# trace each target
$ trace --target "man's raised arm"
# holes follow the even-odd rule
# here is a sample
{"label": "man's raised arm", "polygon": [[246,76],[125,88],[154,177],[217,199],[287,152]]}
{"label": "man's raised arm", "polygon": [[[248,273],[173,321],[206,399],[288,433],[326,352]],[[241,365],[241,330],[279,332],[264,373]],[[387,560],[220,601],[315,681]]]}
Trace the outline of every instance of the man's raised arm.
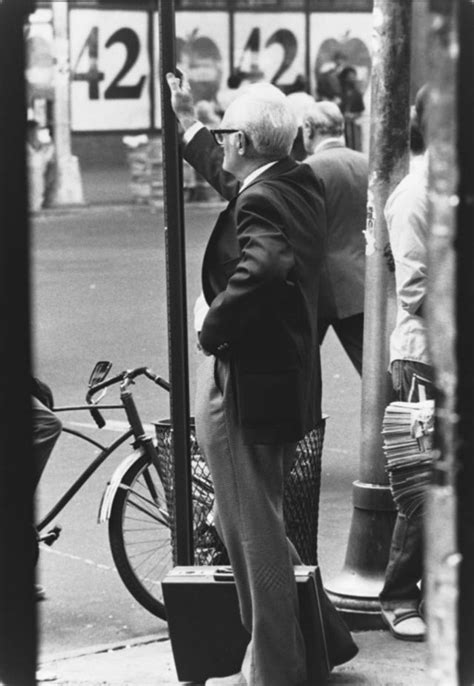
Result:
{"label": "man's raised arm", "polygon": [[223,154],[221,147],[216,144],[210,132],[197,118],[195,114],[194,102],[190,87],[185,77],[180,78],[169,72],[166,77],[171,93],[171,104],[177,118],[184,132],[183,139],[184,146],[183,156],[192,167],[207,180],[210,185],[221,195],[228,200],[237,194],[239,185],[235,177],[222,169]]}

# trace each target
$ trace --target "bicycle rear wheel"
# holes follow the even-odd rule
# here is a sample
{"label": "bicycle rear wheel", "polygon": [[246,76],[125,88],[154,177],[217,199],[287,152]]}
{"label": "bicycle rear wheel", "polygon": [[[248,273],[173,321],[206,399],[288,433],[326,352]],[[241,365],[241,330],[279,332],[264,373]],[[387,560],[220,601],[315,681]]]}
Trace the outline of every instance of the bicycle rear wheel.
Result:
{"label": "bicycle rear wheel", "polygon": [[167,506],[162,482],[155,468],[145,457],[141,455],[129,468],[123,476],[113,501],[109,523],[109,539],[113,558],[118,572],[126,587],[138,602],[151,613],[166,620],[166,613],[162,595],[161,582],[173,565],[171,533]]}

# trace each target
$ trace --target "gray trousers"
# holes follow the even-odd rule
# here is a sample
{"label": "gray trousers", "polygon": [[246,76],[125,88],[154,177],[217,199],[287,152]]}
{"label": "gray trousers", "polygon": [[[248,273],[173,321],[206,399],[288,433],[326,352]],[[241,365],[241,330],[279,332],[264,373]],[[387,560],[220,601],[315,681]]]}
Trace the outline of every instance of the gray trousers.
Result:
{"label": "gray trousers", "polygon": [[228,364],[213,357],[205,357],[198,371],[195,412],[198,443],[208,464],[214,484],[217,510],[217,528],[226,546],[234,573],[239,601],[242,624],[249,633],[250,639],[242,670],[249,686],[303,686],[306,681],[305,645],[300,627],[296,585],[293,564],[301,564],[296,552],[286,537],[283,516],[283,488],[285,476],[295,457],[296,444],[248,445],[243,443],[241,431],[236,419],[233,392]]}

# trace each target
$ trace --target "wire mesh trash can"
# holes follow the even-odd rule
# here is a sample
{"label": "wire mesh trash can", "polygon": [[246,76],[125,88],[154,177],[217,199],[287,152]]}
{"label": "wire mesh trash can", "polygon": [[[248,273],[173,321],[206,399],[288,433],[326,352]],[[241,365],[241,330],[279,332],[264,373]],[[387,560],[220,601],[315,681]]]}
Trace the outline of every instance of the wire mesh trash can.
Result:
{"label": "wire mesh trash can", "polygon": [[[318,565],[317,545],[321,475],[321,461],[326,421],[324,417],[320,424],[306,435],[297,445],[295,460],[286,481],[284,493],[284,518],[288,537],[293,543],[305,565]],[[193,521],[194,561],[195,565],[219,565],[229,563],[226,550],[218,535],[214,525],[214,492],[211,477],[206,463],[200,452],[196,437],[194,419],[191,417],[190,426],[191,486]],[[171,423],[168,418],[155,423],[158,450],[162,467],[162,477],[169,515],[174,562],[176,565],[176,542],[173,445]]]}

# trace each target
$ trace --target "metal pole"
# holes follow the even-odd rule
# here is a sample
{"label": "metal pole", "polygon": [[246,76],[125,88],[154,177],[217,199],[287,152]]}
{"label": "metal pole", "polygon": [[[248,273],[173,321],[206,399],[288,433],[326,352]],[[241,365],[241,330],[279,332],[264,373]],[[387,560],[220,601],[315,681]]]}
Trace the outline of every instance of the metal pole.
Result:
{"label": "metal pole", "polygon": [[2,362],[0,377],[0,414],[2,422],[0,434],[0,682],[8,686],[31,686],[35,683],[36,655],[36,617],[34,596],[33,513],[33,478],[31,426],[30,371],[29,232],[27,213],[28,199],[26,184],[26,130],[24,26],[27,16],[33,9],[33,4],[24,0],[3,0],[0,4],[0,197],[0,307],[2,319],[0,330],[0,358]]}
{"label": "metal pole", "polygon": [[332,599],[351,627],[357,629],[377,628],[382,625],[378,595],[382,587],[394,518],[394,508],[385,470],[381,431],[384,410],[390,398],[388,370],[389,360],[389,337],[395,322],[394,274],[388,250],[389,241],[383,211],[388,196],[408,170],[409,139],[408,134],[409,112],[411,13],[411,0],[374,0],[373,16],[371,130],[369,160],[369,186],[366,235],[366,280],[361,425],[362,430],[360,452],[359,479],[353,483],[353,514],[344,567],[340,575],[326,585]]}
{"label": "metal pole", "polygon": [[55,0],[51,5],[53,20],[55,59],[54,73],[53,136],[55,151],[55,176],[52,196],[49,202],[50,206],[78,205],[84,203],[83,190],[78,158],[72,155],[71,148],[70,91],[69,29],[69,12],[67,0]]}
{"label": "metal pole", "polygon": [[185,244],[181,165],[178,146],[177,121],[171,106],[170,96],[166,83],[165,74],[175,70],[175,17],[174,0],[159,0],[160,58],[164,194],[165,228],[167,265],[168,331],[171,389],[171,410],[175,474],[176,557],[177,565],[188,565],[194,563],[193,542],[190,457],[189,383],[187,328]]}
{"label": "metal pole", "polygon": [[[433,483],[428,490],[426,504],[425,586],[428,630],[428,671],[430,683],[439,686],[466,684],[458,680],[458,646],[457,613],[459,558],[456,531],[456,495],[455,488],[458,436],[457,398],[461,367],[457,367],[456,338],[460,341],[461,327],[456,331],[456,290],[461,284],[461,272],[457,270],[456,260],[466,259],[464,276],[472,280],[472,249],[463,257],[459,241],[457,246],[460,253],[456,259],[456,237],[461,237],[462,226],[456,226],[459,183],[459,160],[457,154],[458,128],[457,97],[458,65],[457,4],[430,0],[429,31],[429,75],[430,97],[428,116],[430,226],[427,312],[428,336],[435,373],[436,399],[436,444],[440,458],[435,462]],[[468,250],[472,223],[464,226],[464,249]],[[460,295],[469,298],[468,280],[464,280]],[[469,90],[471,66],[466,64],[467,72],[465,86]],[[465,303],[465,313],[472,310],[472,303]],[[465,361],[469,365],[472,355],[471,348]],[[473,38],[466,35],[466,48]],[[472,155],[472,131],[471,149],[464,152]],[[472,653],[472,641],[467,650]],[[472,384],[472,378],[464,381]],[[472,488],[472,480],[466,486]]]}

